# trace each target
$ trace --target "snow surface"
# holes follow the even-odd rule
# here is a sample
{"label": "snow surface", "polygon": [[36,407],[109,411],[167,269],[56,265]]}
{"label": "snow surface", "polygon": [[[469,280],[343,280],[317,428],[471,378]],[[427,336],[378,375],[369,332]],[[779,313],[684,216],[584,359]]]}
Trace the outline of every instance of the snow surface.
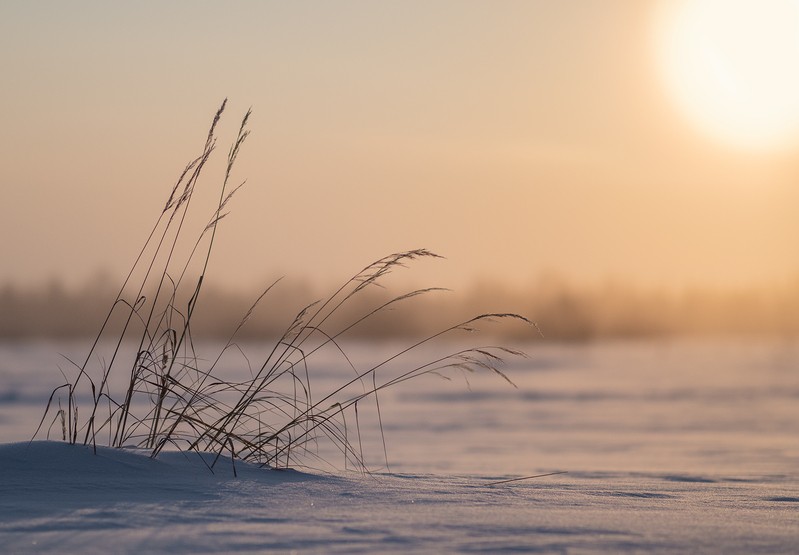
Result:
{"label": "snow surface", "polygon": [[[796,553],[799,540],[799,349],[794,342],[684,341],[530,347],[531,359],[508,367],[518,391],[499,380],[473,378],[469,385],[427,379],[398,389],[381,401],[391,468],[367,475],[331,468],[278,471],[237,463],[235,477],[229,460],[219,460],[212,474],[197,455],[169,452],[154,460],[135,450],[92,449],[53,441],[28,441],[51,389],[62,380],[54,369],[52,352],[69,352],[78,345],[0,344],[0,439],[8,442],[0,446],[0,551],[11,553],[46,552],[73,553],[109,552],[440,553]],[[379,434],[364,430],[365,442],[378,468],[382,455]],[[505,478],[561,470],[566,474],[491,486]],[[381,355],[374,346],[355,346],[352,361]],[[346,371],[330,366],[331,381]]]}

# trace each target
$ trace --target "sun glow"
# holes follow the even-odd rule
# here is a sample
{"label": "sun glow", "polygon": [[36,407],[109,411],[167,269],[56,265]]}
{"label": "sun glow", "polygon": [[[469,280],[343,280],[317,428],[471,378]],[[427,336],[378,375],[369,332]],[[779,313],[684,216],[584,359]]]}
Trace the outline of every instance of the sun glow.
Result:
{"label": "sun glow", "polygon": [[764,2],[741,0],[677,0],[664,2],[658,14],[656,36],[657,53],[665,82],[676,102],[687,116],[707,133],[738,147],[760,150],[786,149],[799,143],[799,0],[771,0]]}

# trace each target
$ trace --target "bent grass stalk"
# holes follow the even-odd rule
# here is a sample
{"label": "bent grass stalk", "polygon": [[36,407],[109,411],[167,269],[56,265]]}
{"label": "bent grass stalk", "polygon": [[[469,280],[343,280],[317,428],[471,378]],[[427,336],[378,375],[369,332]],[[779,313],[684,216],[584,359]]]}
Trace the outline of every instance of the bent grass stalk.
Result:
{"label": "bent grass stalk", "polygon": [[[239,348],[235,337],[278,282],[264,288],[216,356],[206,366],[196,352],[192,338],[192,320],[202,294],[219,223],[225,216],[228,202],[244,183],[230,190],[229,182],[240,150],[248,136],[249,110],[245,115],[230,149],[215,211],[193,243],[183,247],[189,209],[204,169],[216,148],[216,129],[226,107],[227,99],[216,112],[200,155],[191,161],[181,173],[127,275],[82,364],[71,362],[76,377],[53,389],[33,438],[39,434],[57,396],[66,391],[68,408],[62,409],[60,398],[53,422],[62,421],[63,438],[73,444],[97,445],[101,432],[108,437],[108,446],[119,447],[134,444],[157,456],[166,446],[215,454],[214,462],[223,456],[274,467],[305,466],[309,460],[319,460],[319,443],[326,440],[344,457],[344,465],[366,470],[361,433],[361,409],[365,402],[373,401],[387,469],[388,461],[379,395],[385,389],[424,375],[446,376],[448,372],[489,371],[514,384],[500,369],[504,356],[523,357],[523,352],[496,346],[462,349],[420,365],[411,363],[387,374],[387,366],[400,363],[412,352],[443,337],[474,330],[479,323],[506,319],[534,326],[528,319],[513,313],[482,314],[415,341],[378,363],[358,370],[340,343],[347,333],[400,303],[441,289],[429,288],[412,290],[366,309],[342,324],[334,318],[365,289],[380,285],[383,277],[421,258],[441,258],[424,248],[392,254],[370,264],[343,283],[331,296],[301,309],[247,380],[231,381],[216,372],[222,358],[228,351]],[[353,371],[351,378],[319,394],[312,388],[317,352],[332,348]],[[91,365],[101,344],[110,340],[111,357],[96,370]],[[85,423],[79,421],[78,392],[91,400]],[[121,356],[124,345],[137,345],[131,365],[125,370]],[[126,371],[128,382],[117,392],[110,378]],[[114,332],[110,323],[122,311],[120,329]],[[197,266],[200,276],[191,284],[187,276]],[[191,293],[187,301],[180,301],[185,292]]]}

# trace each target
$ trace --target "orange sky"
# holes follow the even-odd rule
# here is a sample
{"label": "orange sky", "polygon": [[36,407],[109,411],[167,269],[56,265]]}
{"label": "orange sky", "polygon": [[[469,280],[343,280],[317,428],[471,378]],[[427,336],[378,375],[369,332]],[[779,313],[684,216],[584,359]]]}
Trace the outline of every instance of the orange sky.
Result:
{"label": "orange sky", "polygon": [[[224,153],[244,110],[253,106],[252,135],[239,160],[235,179],[247,180],[222,228],[211,276],[219,283],[251,287],[276,274],[325,282],[345,278],[365,264],[389,252],[425,246],[449,258],[413,275],[420,284],[458,286],[485,278],[521,285],[543,272],[555,272],[579,281],[611,278],[669,286],[781,281],[799,275],[796,239],[799,235],[799,145],[762,149],[743,149],[701,129],[669,91],[655,47],[656,3],[638,1],[460,1],[346,2],[15,2],[0,3],[0,100],[4,113],[0,136],[0,282],[33,283],[59,278],[75,284],[106,268],[115,277],[128,266],[184,164],[200,150],[211,115],[225,96],[231,100],[220,134]],[[214,166],[203,183],[213,189],[220,169]]]}

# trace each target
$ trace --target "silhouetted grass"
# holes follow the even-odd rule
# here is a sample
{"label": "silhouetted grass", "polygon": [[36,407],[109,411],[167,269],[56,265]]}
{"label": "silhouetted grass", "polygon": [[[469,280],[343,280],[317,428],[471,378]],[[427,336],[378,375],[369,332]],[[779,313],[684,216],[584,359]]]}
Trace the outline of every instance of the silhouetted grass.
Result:
{"label": "silhouetted grass", "polygon": [[[35,436],[40,432],[58,396],[59,402],[53,423],[61,422],[62,436],[71,443],[120,447],[132,444],[149,450],[154,457],[166,447],[201,451],[276,467],[307,464],[318,456],[320,441],[329,441],[343,456],[346,465],[365,468],[360,438],[359,406],[373,404],[382,435],[381,391],[426,374],[487,371],[513,383],[500,369],[504,356],[525,356],[518,351],[502,347],[482,347],[457,350],[421,365],[402,362],[409,353],[446,336],[473,331],[481,323],[504,319],[531,325],[527,319],[514,313],[484,313],[412,341],[389,358],[363,368],[356,368],[341,345],[342,338],[398,304],[434,292],[434,288],[412,290],[371,305],[356,304],[354,312],[347,309],[391,273],[419,259],[438,257],[424,248],[393,254],[366,266],[325,299],[306,306],[289,322],[266,356],[243,382],[226,379],[217,370],[224,353],[239,348],[235,341],[239,333],[276,284],[269,285],[256,299],[213,360],[205,361],[198,357],[192,335],[195,311],[201,299],[218,227],[229,201],[241,185],[230,187],[234,164],[247,137],[250,112],[246,112],[229,152],[215,209],[195,240],[185,242],[189,211],[201,176],[216,147],[216,129],[227,102],[216,112],[201,153],[182,171],[112,304],[84,360],[73,363],[75,376],[53,391]],[[314,378],[319,354],[332,348],[353,370],[352,378],[325,391],[316,390]],[[111,341],[111,355],[106,361],[98,356],[98,347]],[[133,361],[125,359],[123,346],[136,345]],[[123,388],[114,385],[121,371],[128,377]],[[59,394],[66,395],[67,408],[62,408]]]}

